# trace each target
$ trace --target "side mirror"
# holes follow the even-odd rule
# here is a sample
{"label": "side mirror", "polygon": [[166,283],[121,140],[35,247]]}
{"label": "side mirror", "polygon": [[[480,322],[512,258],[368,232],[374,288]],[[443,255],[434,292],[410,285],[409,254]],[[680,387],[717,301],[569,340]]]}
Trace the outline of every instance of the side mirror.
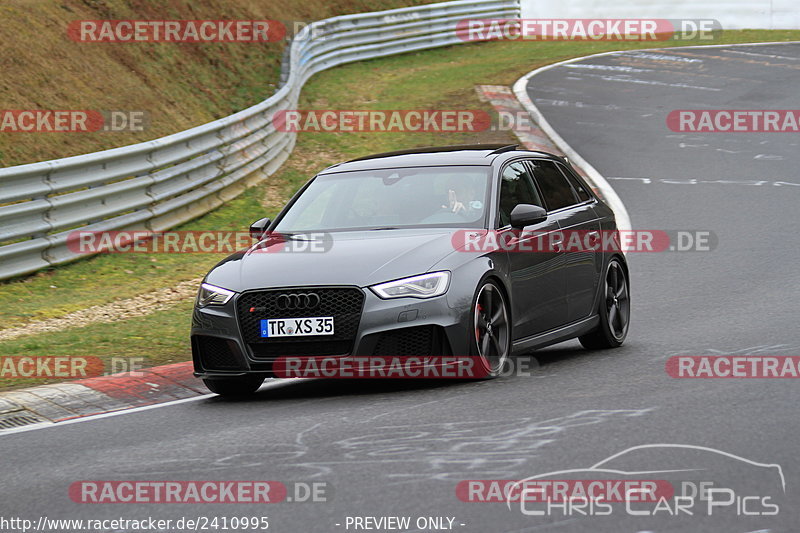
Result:
{"label": "side mirror", "polygon": [[545,221],[548,216],[546,211],[542,207],[529,204],[519,204],[514,207],[510,214],[510,223],[513,228],[523,228],[527,226],[537,224]]}
{"label": "side mirror", "polygon": [[271,220],[268,218],[262,218],[252,224],[249,229],[250,235],[252,238],[259,239],[263,236],[264,233],[271,223]]}

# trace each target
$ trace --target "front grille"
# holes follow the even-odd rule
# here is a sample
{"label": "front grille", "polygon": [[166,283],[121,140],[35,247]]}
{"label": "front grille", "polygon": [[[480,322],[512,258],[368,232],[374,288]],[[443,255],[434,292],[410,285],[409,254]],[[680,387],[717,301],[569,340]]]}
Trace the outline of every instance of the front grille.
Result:
{"label": "front grille", "polygon": [[442,355],[435,353],[435,337],[437,336],[433,326],[418,326],[416,327],[402,328],[378,334],[378,338],[373,351],[373,355],[378,356],[419,356]]}
{"label": "front grille", "polygon": [[197,336],[195,339],[196,347],[202,367],[206,370],[224,370],[241,369],[242,365],[239,359],[234,352],[233,342],[222,338],[202,336]]}
{"label": "front grille", "polygon": [[[304,287],[289,289],[274,289],[244,292],[237,300],[237,313],[243,336],[256,358],[270,358],[284,356],[341,355],[351,353],[360,321],[364,300],[364,294],[359,288],[317,287]],[[270,318],[298,318],[334,316],[334,335],[323,336],[264,338],[260,337],[260,320]],[[312,294],[319,295],[319,304],[309,309],[279,309],[277,301],[280,295]]]}

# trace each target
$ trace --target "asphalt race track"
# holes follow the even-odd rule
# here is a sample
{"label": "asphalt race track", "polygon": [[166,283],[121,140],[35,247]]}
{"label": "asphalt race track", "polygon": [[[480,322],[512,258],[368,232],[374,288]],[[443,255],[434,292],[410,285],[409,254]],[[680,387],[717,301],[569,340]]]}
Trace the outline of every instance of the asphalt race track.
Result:
{"label": "asphalt race track", "polygon": [[[615,187],[628,209],[635,229],[711,231],[719,244],[711,251],[631,253],[633,321],[626,345],[616,350],[590,354],[573,341],[534,353],[539,365],[529,374],[479,382],[306,381],[269,384],[252,400],[234,403],[211,396],[164,407],[1,436],[2,507],[28,518],[156,518],[269,516],[270,531],[324,532],[355,531],[352,517],[409,516],[410,526],[397,531],[418,531],[417,517],[452,517],[452,529],[465,532],[541,531],[633,532],[638,531],[790,531],[800,523],[800,475],[796,379],[674,379],[664,371],[667,358],[677,355],[800,355],[800,271],[797,267],[800,178],[796,169],[798,133],[678,133],[667,128],[666,115],[676,109],[800,109],[800,44],[634,52],[590,58],[544,72],[531,79],[530,96],[558,132]],[[455,494],[458,481],[519,479],[563,470],[586,469],[633,446],[668,445],[634,449],[605,464],[616,472],[579,473],[575,479],[680,479],[732,489],[717,498],[733,498],[730,505],[695,506],[693,514],[633,516],[619,503],[608,517],[554,510],[547,516],[532,516],[518,504],[461,502]],[[263,504],[79,504],[68,498],[68,486],[79,480],[222,480],[280,480],[292,490],[294,482],[326,482],[328,502]],[[768,503],[779,505],[778,515],[743,516],[773,509]],[[634,509],[653,509],[640,503]]]}

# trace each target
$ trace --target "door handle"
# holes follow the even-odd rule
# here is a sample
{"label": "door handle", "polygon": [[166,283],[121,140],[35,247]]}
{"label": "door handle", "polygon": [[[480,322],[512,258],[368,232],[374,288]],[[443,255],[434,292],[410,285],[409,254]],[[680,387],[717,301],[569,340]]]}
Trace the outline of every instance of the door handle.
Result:
{"label": "door handle", "polygon": [[587,234],[587,238],[585,244],[588,252],[597,252],[602,250],[602,243],[601,232],[597,230],[590,230]]}

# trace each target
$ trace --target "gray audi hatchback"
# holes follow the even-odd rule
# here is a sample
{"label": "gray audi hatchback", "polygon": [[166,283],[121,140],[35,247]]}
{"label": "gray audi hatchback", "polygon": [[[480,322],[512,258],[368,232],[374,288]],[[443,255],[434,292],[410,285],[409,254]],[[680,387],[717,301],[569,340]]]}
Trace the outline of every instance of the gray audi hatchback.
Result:
{"label": "gray audi hatchback", "polygon": [[460,356],[474,358],[489,377],[497,375],[510,356],[577,337],[587,349],[619,347],[627,336],[630,314],[628,265],[622,251],[598,244],[617,229],[614,214],[565,159],[552,154],[522,150],[514,145],[470,145],[414,149],[364,157],[324,169],[301,188],[274,220],[260,219],[249,228],[258,243],[221,261],[204,277],[193,313],[191,340],[195,372],[213,392],[230,396],[254,393],[266,377],[275,377],[275,362],[281,358],[342,358],[390,356]]}

